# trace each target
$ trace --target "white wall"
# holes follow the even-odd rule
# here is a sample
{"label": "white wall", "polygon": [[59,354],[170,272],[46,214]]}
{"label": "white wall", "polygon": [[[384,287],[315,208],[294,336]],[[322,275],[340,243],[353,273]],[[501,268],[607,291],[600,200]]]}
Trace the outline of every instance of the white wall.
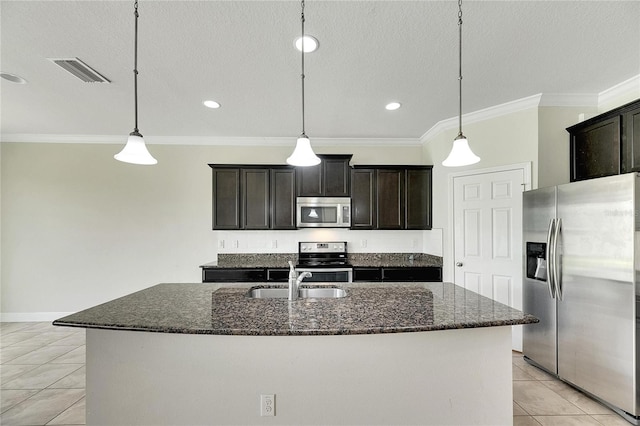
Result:
{"label": "white wall", "polygon": [[348,252],[355,253],[426,253],[442,257],[442,229],[434,229],[426,231],[409,230],[405,231],[379,230],[319,229],[302,229],[293,231],[213,231],[218,247],[218,253],[297,253],[299,241],[347,241]]}
{"label": "white wall", "polygon": [[[450,253],[452,246],[452,232],[448,224],[450,212],[448,210],[449,201],[448,182],[450,173],[458,173],[465,170],[473,170],[518,163],[533,162],[533,179],[535,183],[537,178],[538,134],[538,115],[536,107],[508,114],[463,126],[463,132],[468,139],[471,148],[482,160],[478,163],[471,166],[452,168],[443,167],[441,163],[449,153],[452,143],[457,133],[457,129],[446,130],[425,143],[425,158],[434,165],[433,172],[433,204],[434,208],[433,221],[433,227],[443,229],[443,253]],[[449,273],[453,268],[452,264],[453,260],[444,255],[443,264],[443,277],[445,281],[454,279]]]}
{"label": "white wall", "polygon": [[[588,106],[536,106],[493,116],[489,113],[484,115],[490,118],[478,120],[474,117],[482,114],[472,113],[469,125],[463,117],[463,130],[473,151],[482,158],[476,165],[451,169],[443,167],[441,163],[450,151],[452,142],[457,134],[457,128],[450,128],[429,136],[425,142],[423,157],[428,164],[433,164],[433,202],[434,208],[433,227],[443,231],[443,280],[452,280],[453,262],[446,254],[452,251],[452,231],[448,225],[448,217],[454,213],[448,211],[449,202],[448,185],[449,174],[469,170],[475,170],[528,162],[532,162],[532,180],[530,188],[556,185],[569,182],[569,135],[566,128],[581,121],[581,116],[591,117],[640,98],[640,75],[597,95],[600,104]],[[494,111],[503,111],[500,106],[495,106]],[[551,99],[560,99],[552,95]]]}
{"label": "white wall", "polygon": [[545,187],[568,183],[570,176],[570,153],[569,134],[566,128],[579,122],[582,115],[595,116],[597,112],[595,107],[539,107],[538,112],[538,183],[537,187]]}
{"label": "white wall", "polygon": [[[211,230],[211,170],[207,163],[248,163],[283,164],[293,146],[203,146],[149,145],[150,149],[159,162],[157,166],[136,166],[115,161],[112,156],[121,149],[121,145],[100,144],[28,143],[2,143],[1,164],[2,205],[1,226],[1,311],[3,320],[36,320],[57,318],[60,313],[74,312],[161,282],[201,282],[200,265],[217,259],[218,233]],[[351,241],[367,240],[370,251],[422,251],[422,247],[441,251],[439,232],[410,232],[410,239],[402,232],[342,231],[339,238]],[[315,150],[320,153],[354,153],[353,164],[422,164],[422,148],[416,143],[409,145],[398,142],[398,146],[321,146]],[[262,238],[279,240],[278,250],[297,252],[296,240],[306,231],[281,233],[266,231]],[[246,243],[252,234],[237,233],[236,239]]]}

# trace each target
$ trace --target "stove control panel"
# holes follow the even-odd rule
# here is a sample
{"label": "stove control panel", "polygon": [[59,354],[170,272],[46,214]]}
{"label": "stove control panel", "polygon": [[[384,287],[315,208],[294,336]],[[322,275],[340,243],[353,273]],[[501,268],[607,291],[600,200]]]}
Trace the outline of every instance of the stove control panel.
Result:
{"label": "stove control panel", "polygon": [[299,242],[299,253],[346,253],[346,242]]}

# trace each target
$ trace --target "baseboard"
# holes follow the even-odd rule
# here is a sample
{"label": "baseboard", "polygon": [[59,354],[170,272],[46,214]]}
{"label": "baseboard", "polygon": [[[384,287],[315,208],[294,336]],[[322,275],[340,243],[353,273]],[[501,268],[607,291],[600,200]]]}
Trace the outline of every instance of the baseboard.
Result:
{"label": "baseboard", "polygon": [[32,313],[0,313],[0,322],[50,322],[65,316],[72,314],[74,312],[36,312]]}

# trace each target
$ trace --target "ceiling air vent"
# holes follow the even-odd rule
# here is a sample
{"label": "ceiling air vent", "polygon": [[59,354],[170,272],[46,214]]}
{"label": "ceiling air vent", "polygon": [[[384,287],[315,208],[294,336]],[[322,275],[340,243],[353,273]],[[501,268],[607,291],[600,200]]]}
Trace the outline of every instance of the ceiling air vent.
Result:
{"label": "ceiling air vent", "polygon": [[110,83],[110,81],[99,73],[77,58],[61,58],[63,59],[47,58],[59,66],[84,82],[93,83],[99,82],[100,83]]}

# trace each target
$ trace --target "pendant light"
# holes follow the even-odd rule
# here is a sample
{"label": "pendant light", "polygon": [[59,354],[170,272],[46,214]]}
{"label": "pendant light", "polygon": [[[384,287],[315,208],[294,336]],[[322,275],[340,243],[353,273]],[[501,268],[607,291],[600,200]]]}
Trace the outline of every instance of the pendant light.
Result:
{"label": "pendant light", "polygon": [[450,167],[456,167],[474,164],[480,161],[480,157],[476,156],[469,147],[467,138],[462,134],[462,22],[462,0],[458,0],[459,9],[458,16],[459,38],[459,123],[459,132],[453,143],[452,149],[447,158],[442,163],[443,166]]}
{"label": "pendant light", "polygon": [[136,0],[134,4],[135,28],[134,57],[134,96],[135,118],[135,124],[133,132],[130,133],[126,145],[118,154],[114,155],[114,159],[124,162],[143,165],[152,165],[157,164],[157,160],[152,156],[147,149],[142,135],[138,130],[138,109],[137,86],[137,77],[138,73],[137,66],[138,24],[138,1]]}
{"label": "pendant light", "polygon": [[302,38],[301,45],[302,71],[301,75],[302,91],[302,132],[297,141],[296,146],[291,156],[287,158],[286,162],[291,165],[304,167],[318,165],[321,161],[314,153],[309,140],[305,133],[305,107],[304,84],[305,75],[304,68],[304,58],[305,54],[304,41],[304,21],[305,23],[304,10],[305,2],[302,0],[301,5],[301,18]]}

